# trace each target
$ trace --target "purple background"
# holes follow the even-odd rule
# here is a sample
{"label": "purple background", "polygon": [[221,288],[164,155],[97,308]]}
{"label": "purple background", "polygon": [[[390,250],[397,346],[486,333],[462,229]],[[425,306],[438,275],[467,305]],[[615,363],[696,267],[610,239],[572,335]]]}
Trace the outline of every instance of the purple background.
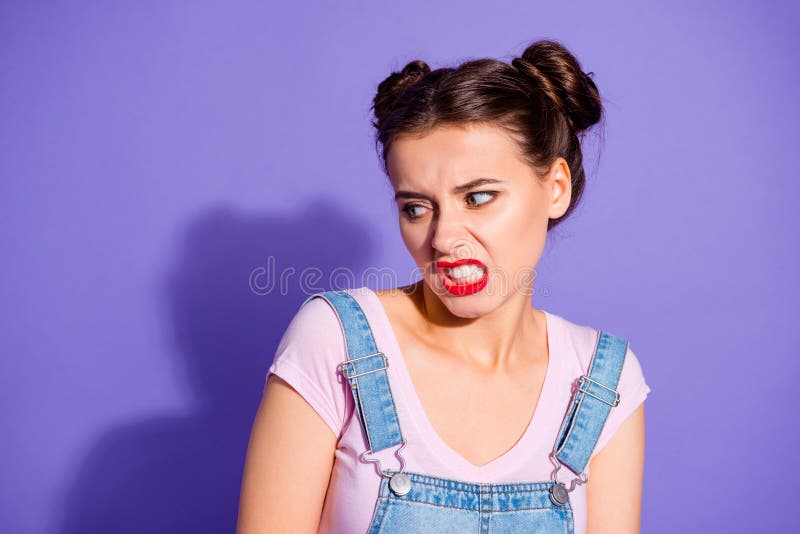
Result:
{"label": "purple background", "polygon": [[[415,2],[389,3],[340,1],[290,5],[218,2],[81,3],[3,2],[0,6],[0,245],[2,256],[0,335],[2,419],[0,529],[6,532],[233,532],[249,429],[278,339],[307,292],[297,277],[304,268],[319,267],[324,290],[335,267],[356,272],[355,284],[382,288],[359,277],[367,267],[392,269],[398,285],[413,281],[413,264],[399,237],[390,191],[375,154],[368,108],[378,82],[413,58],[425,59],[433,68],[485,56],[509,60],[535,38],[559,38],[596,77],[608,114],[602,153],[587,144],[589,182],[583,203],[570,221],[553,231],[538,271],[536,306],[629,338],[649,385],[643,532],[787,532],[800,528],[793,498],[799,493],[794,385],[798,370],[798,223],[790,216],[800,190],[795,159],[798,118],[798,8],[790,3],[673,2],[659,6],[613,2]],[[280,287],[254,292],[249,276],[270,264],[275,271],[297,270]]]}

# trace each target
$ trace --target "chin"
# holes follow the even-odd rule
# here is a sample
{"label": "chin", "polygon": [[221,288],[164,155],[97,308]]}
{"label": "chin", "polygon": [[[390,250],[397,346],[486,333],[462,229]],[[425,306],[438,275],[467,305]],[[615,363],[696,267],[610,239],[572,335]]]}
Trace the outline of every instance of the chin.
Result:
{"label": "chin", "polygon": [[431,292],[436,295],[445,307],[455,316],[467,319],[480,317],[487,314],[496,309],[499,304],[486,281],[474,283],[470,286],[464,284],[460,287],[449,286],[443,281],[438,273],[434,272],[430,277],[426,277],[425,282]]}

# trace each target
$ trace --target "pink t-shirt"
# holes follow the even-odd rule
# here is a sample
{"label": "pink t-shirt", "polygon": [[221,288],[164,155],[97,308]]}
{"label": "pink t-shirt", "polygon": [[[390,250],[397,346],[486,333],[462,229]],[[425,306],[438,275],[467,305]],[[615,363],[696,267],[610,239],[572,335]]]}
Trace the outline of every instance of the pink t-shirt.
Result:
{"label": "pink t-shirt", "polygon": [[[546,311],[549,360],[542,391],[532,419],[523,435],[515,445],[501,456],[483,466],[477,466],[466,460],[441,439],[426,416],[415,390],[388,317],[378,297],[368,286],[347,290],[362,307],[370,325],[378,348],[385,354],[389,362],[387,371],[402,432],[408,444],[401,453],[405,460],[406,470],[434,476],[478,483],[549,481],[553,466],[547,455],[552,449],[571,396],[571,384],[580,375],[586,373],[598,333],[594,328],[576,324]],[[361,462],[358,457],[367,448],[349,387],[341,376],[337,377],[336,365],[346,359],[345,341],[334,311],[322,298],[315,298],[299,309],[282,337],[269,373],[275,373],[295,388],[339,437],[332,474],[322,513],[319,532],[352,534],[366,531],[371,521],[378,495],[381,478],[374,463]],[[620,404],[611,411],[593,454],[599,452],[623,422],[646,397],[650,390],[644,379],[638,360],[629,347],[619,382]],[[575,534],[584,534],[586,526],[586,485],[579,485],[570,495],[574,518]],[[395,446],[375,453],[383,468],[399,469],[399,462],[394,455]],[[574,476],[568,468],[562,466],[558,479],[567,482]]]}

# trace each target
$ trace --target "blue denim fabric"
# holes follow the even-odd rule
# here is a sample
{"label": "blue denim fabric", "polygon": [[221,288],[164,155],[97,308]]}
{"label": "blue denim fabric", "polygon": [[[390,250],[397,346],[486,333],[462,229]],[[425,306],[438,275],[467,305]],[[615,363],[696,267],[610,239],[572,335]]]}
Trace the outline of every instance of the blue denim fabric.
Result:
{"label": "blue denim fabric", "polygon": [[384,354],[378,351],[369,323],[360,306],[352,296],[343,291],[331,291],[310,296],[303,304],[318,296],[325,298],[334,308],[345,336],[348,360],[340,364],[339,371],[349,380],[362,425],[365,430],[371,451],[379,451],[402,442],[402,435],[387,375],[385,371],[388,363]]}
{"label": "blue denim fabric", "polygon": [[411,491],[405,495],[397,496],[390,490],[388,477],[382,479],[377,505],[367,534],[390,533],[489,533],[493,534],[546,533],[573,534],[572,508],[569,503],[557,507],[550,501],[549,492],[553,482],[543,482],[500,484],[476,484],[406,472],[411,480]]}
{"label": "blue denim fabric", "polygon": [[[611,408],[618,404],[619,396],[616,390],[627,350],[627,341],[607,332],[599,333],[587,376],[581,376],[551,454],[551,460],[557,466],[550,480],[519,483],[474,483],[407,471],[400,452],[405,445],[386,371],[388,360],[377,348],[369,323],[360,306],[350,294],[344,291],[329,291],[311,295],[303,304],[318,296],[326,300],[336,313],[346,339],[347,359],[338,366],[338,371],[348,380],[370,449],[361,454],[361,460],[375,462],[382,479],[367,534],[432,533],[468,533],[495,534],[527,532],[573,534],[573,514],[567,493],[587,480],[583,471],[596,444]],[[381,469],[378,460],[364,458],[367,454],[400,445],[395,454],[400,460],[400,470]],[[556,476],[562,464],[578,475],[568,486]],[[401,479],[408,484],[392,486],[393,476],[395,482]]]}
{"label": "blue denim fabric", "polygon": [[575,473],[582,473],[589,460],[600,435],[611,408],[619,404],[619,395],[615,390],[618,383],[628,346],[627,340],[605,332],[599,332],[589,370],[589,376],[580,376],[578,382],[578,389],[573,397],[567,414],[558,435],[555,448],[555,456],[560,463],[567,466]]}

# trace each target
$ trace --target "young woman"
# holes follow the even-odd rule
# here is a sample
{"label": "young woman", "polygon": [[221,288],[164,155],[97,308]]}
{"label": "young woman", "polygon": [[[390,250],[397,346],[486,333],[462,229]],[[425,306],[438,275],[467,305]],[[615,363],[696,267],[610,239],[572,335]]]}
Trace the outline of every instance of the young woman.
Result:
{"label": "young woman", "polygon": [[644,401],[649,391],[637,358],[625,339],[532,307],[533,273],[543,250],[547,231],[566,218],[579,202],[585,181],[580,140],[584,132],[602,119],[602,106],[597,87],[570,52],[555,41],[537,41],[509,64],[488,58],[432,71],[423,61],[413,61],[381,83],[374,101],[375,125],[385,171],[395,191],[401,235],[422,276],[418,283],[382,292],[363,287],[311,295],[298,310],[279,345],[253,427],[243,478],[238,533],[422,533],[535,532],[628,534],[639,532],[644,456]]}

